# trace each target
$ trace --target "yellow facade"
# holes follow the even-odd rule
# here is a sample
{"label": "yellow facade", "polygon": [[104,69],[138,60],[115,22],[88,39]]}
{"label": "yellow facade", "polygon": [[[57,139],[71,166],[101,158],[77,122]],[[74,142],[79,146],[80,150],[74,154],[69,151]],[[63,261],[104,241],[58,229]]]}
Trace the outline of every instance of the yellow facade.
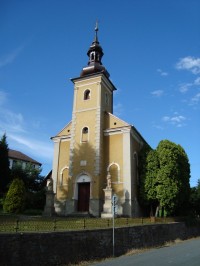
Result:
{"label": "yellow facade", "polygon": [[[119,212],[118,214],[122,216],[139,216],[139,207],[137,199],[137,156],[144,142],[137,130],[130,125],[113,114],[113,92],[116,90],[109,78],[109,74],[101,64],[100,59],[102,55],[102,49],[99,45],[97,37],[89,49],[88,54],[90,60],[89,66],[83,69],[81,76],[72,80],[74,84],[74,96],[71,122],[54,137],[52,139],[54,142],[54,155],[52,176],[55,195],[55,208],[57,213],[61,215],[71,215],[80,212],[87,212],[94,216],[101,216],[105,199],[104,189],[108,186],[107,180],[108,174],[111,178],[111,187],[112,193],[118,195]],[[97,67],[102,71],[96,71]]]}

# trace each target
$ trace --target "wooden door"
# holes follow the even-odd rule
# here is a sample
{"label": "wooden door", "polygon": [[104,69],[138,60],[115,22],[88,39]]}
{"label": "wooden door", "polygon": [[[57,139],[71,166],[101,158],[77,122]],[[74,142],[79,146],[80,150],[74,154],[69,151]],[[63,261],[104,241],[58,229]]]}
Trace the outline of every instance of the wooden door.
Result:
{"label": "wooden door", "polygon": [[89,207],[90,191],[90,183],[88,182],[84,182],[86,183],[78,183],[78,211],[81,212],[87,212],[89,211]]}

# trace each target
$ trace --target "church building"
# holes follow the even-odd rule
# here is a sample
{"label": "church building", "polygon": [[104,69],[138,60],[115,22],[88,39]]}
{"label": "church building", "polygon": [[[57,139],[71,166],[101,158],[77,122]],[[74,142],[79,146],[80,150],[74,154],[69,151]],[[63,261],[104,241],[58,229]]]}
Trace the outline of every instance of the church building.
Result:
{"label": "church building", "polygon": [[95,217],[110,217],[112,194],[117,196],[118,216],[137,217],[141,215],[140,208],[138,201],[138,186],[139,182],[138,169],[138,155],[141,149],[146,142],[140,134],[133,126],[119,118],[113,114],[113,95],[116,89],[114,85],[109,78],[109,73],[102,63],[103,51],[98,39],[98,28],[96,25],[94,39],[87,53],[89,60],[88,65],[82,69],[79,77],[71,79],[74,85],[74,94],[72,115],[72,119],[56,136],[52,137],[54,144],[54,153],[52,175],[52,179],[54,196],[54,204],[55,212],[59,215],[67,216],[79,213],[87,213]]}

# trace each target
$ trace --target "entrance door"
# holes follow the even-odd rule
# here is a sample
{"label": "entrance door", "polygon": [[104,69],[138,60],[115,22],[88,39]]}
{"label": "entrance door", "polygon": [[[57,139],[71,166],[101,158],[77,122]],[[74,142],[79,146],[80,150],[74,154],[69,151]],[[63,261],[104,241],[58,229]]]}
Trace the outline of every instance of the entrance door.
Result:
{"label": "entrance door", "polygon": [[78,211],[81,212],[85,212],[89,211],[89,207],[90,191],[90,182],[86,182],[84,183],[78,183]]}

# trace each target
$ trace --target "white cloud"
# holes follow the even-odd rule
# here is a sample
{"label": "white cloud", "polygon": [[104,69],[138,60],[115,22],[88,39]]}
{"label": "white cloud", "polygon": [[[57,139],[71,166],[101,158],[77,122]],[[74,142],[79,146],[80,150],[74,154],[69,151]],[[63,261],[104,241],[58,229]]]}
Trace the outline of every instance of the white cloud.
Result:
{"label": "white cloud", "polygon": [[4,103],[9,100],[4,92],[0,91],[0,136],[6,133],[8,140],[8,144],[10,148],[19,150],[27,154],[33,155],[40,160],[43,158],[49,161],[53,159],[53,148],[50,141],[48,137],[43,141],[40,137],[40,121],[32,123],[31,121],[25,121],[24,116],[19,112],[14,112],[10,109],[6,107]]}
{"label": "white cloud", "polygon": [[5,108],[0,108],[0,129],[7,132],[7,131],[12,132],[25,132],[24,125],[24,119],[22,114],[20,113],[15,113]]}
{"label": "white cloud", "polygon": [[12,141],[16,142],[17,144],[22,146],[25,151],[29,154],[30,153],[35,154],[35,156],[45,158],[49,160],[52,160],[53,156],[53,146],[49,144],[47,139],[47,141],[42,141],[25,136],[21,135],[13,134],[8,134],[8,138]]}
{"label": "white cloud", "polygon": [[164,91],[162,90],[154,90],[156,91],[152,91],[151,94],[156,97],[161,97],[163,95]]}
{"label": "white cloud", "polygon": [[186,56],[188,57],[181,58],[177,64],[176,63],[176,68],[180,70],[186,70],[190,71],[194,74],[196,74],[200,73],[200,58],[190,57],[192,56]]}
{"label": "white cloud", "polygon": [[200,101],[200,93],[197,93],[192,99],[191,97],[190,105],[195,105],[199,103]]}
{"label": "white cloud", "polygon": [[193,83],[184,83],[186,84],[181,84],[179,87],[179,91],[182,93],[184,93],[188,91],[190,87],[191,88],[193,85]]}
{"label": "white cloud", "polygon": [[198,85],[196,86],[200,85],[200,78],[199,76],[196,80],[195,78],[194,85]]}
{"label": "white cloud", "polygon": [[175,112],[173,116],[166,116],[162,117],[162,121],[173,125],[177,127],[181,127],[186,125],[185,124],[186,117],[182,116],[183,115],[179,115],[176,113]]}
{"label": "white cloud", "polygon": [[184,83],[179,85],[179,91],[182,93],[186,93],[189,89],[200,85],[200,77],[197,77],[193,82],[189,83]]}
{"label": "white cloud", "polygon": [[11,64],[20,53],[23,50],[24,46],[25,45],[22,45],[18,47],[14,50],[8,54],[7,55],[3,55],[0,59],[0,68],[1,68],[9,64]]}
{"label": "white cloud", "polygon": [[168,76],[168,73],[163,71],[164,70],[158,69],[157,68],[157,72],[160,73],[161,76]]}
{"label": "white cloud", "polygon": [[153,125],[153,127],[159,130],[164,130],[163,126],[157,125]]}

